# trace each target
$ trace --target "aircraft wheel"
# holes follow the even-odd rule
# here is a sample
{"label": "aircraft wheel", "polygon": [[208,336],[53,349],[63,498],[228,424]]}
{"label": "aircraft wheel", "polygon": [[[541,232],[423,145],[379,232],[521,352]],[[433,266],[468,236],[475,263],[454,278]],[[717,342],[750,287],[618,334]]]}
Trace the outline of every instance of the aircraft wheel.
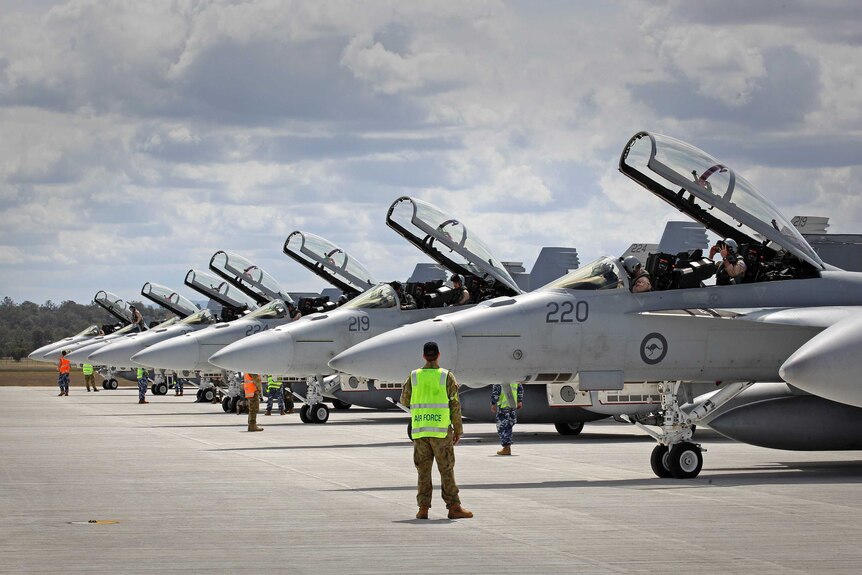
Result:
{"label": "aircraft wheel", "polygon": [[196,393],[196,402],[200,402],[202,399],[201,400],[202,394],[202,390],[198,389]]}
{"label": "aircraft wheel", "polygon": [[699,474],[702,468],[703,462],[702,450],[697,445],[687,442],[683,442],[675,445],[671,448],[667,459],[670,472],[674,478],[682,479],[693,478]]}
{"label": "aircraft wheel", "polygon": [[234,413],[236,413],[237,407],[240,400],[239,396],[234,396],[236,397],[229,398],[229,412]]}
{"label": "aircraft wheel", "polygon": [[107,389],[115,390],[118,389],[118,383],[116,379],[112,378],[107,381]]}
{"label": "aircraft wheel", "polygon": [[330,412],[329,408],[325,404],[319,403],[309,409],[309,418],[315,423],[323,424],[327,422],[329,418]]}
{"label": "aircraft wheel", "polygon": [[167,383],[163,382],[160,383],[156,385],[155,384],[155,389],[154,393],[156,393],[159,395],[166,395],[168,391],[168,387]]}
{"label": "aircraft wheel", "polygon": [[309,410],[309,405],[305,404],[300,408],[300,418],[303,423],[311,423],[311,421],[308,414]]}
{"label": "aircraft wheel", "polygon": [[226,395],[223,399],[222,403],[223,411],[227,413],[231,411],[231,398],[227,396]]}
{"label": "aircraft wheel", "polygon": [[347,410],[351,408],[352,404],[337,399],[333,399],[332,402],[334,409],[339,410]]}
{"label": "aircraft wheel", "polygon": [[215,396],[215,394],[214,390],[210,388],[205,390],[201,393],[201,400],[205,402],[210,403],[212,402]]}
{"label": "aircraft wheel", "polygon": [[651,468],[657,477],[662,478],[668,478],[673,476],[668,466],[668,460],[669,450],[667,446],[659,444],[653,450],[650,459]]}
{"label": "aircraft wheel", "polygon": [[581,433],[584,427],[584,422],[567,422],[565,423],[556,423],[554,424],[557,431],[560,435],[569,436],[573,436],[577,435]]}

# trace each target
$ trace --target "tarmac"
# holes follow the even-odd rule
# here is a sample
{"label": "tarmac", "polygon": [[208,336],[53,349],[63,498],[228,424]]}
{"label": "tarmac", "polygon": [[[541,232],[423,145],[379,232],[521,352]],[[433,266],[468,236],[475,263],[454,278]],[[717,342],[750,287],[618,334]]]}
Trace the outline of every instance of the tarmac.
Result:
{"label": "tarmac", "polygon": [[429,521],[414,520],[416,476],[404,413],[365,410],[333,411],[328,424],[301,424],[298,415],[259,417],[263,433],[246,433],[246,415],[225,414],[220,406],[193,403],[195,395],[148,397],[149,405],[137,405],[136,389],[92,393],[73,387],[69,397],[57,397],[56,387],[0,387],[0,573],[238,573],[412,573],[701,573],[862,573],[862,459],[859,452],[784,452],[735,443],[703,429],[695,436],[708,450],[701,476],[691,480],[656,479],[649,467],[652,441],[634,427],[609,421],[589,424],[579,437],[562,437],[549,425],[517,425],[512,457],[496,457],[497,437],[492,423],[465,423],[465,438],[456,449],[456,473],[464,506],[476,513],[471,520],[447,520],[435,469],[435,497]]}

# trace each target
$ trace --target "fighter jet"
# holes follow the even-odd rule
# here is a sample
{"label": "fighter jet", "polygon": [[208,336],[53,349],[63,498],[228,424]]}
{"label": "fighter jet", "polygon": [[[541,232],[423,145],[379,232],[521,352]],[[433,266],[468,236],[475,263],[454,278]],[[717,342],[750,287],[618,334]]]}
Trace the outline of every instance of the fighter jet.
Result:
{"label": "fighter jet", "polygon": [[[658,442],[650,462],[659,477],[696,477],[703,465],[702,448],[691,441],[692,427],[756,381],[778,381],[781,366],[816,335],[848,315],[845,306],[862,306],[862,274],[842,271],[825,264],[789,221],[743,177],[698,148],[672,138],[640,131],[627,143],[619,162],[621,172],[720,236],[737,242],[740,252],[727,256],[744,258],[748,271],[735,284],[707,286],[703,282],[715,273],[717,265],[699,253],[653,254],[647,265],[655,291],[635,294],[629,291],[629,278],[617,257],[603,257],[535,292],[483,302],[477,307],[397,329],[359,344],[335,357],[329,364],[339,371],[387,380],[403,377],[413,367],[425,341],[437,341],[443,366],[454,370],[463,384],[568,382],[574,391],[621,390],[629,382],[646,384],[660,399],[660,431],[643,426]],[[687,413],[680,406],[705,386],[719,391]],[[807,390],[815,393],[828,386],[813,380]],[[850,393],[836,394],[849,402]]]}

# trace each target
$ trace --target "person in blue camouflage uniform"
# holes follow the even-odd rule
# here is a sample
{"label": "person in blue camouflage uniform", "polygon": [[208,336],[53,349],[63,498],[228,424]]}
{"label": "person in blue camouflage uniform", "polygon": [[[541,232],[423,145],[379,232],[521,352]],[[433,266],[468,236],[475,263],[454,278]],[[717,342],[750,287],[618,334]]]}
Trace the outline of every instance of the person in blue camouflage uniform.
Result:
{"label": "person in blue camouflage uniform", "polygon": [[512,435],[513,428],[517,421],[517,410],[522,408],[524,389],[520,383],[493,385],[491,393],[491,411],[496,414],[496,424],[502,447],[496,454],[500,455],[511,455]]}
{"label": "person in blue camouflage uniform", "polygon": [[184,383],[181,377],[174,376],[173,378],[175,391],[175,396],[183,396],[184,388]]}
{"label": "person in blue camouflage uniform", "polygon": [[139,397],[139,404],[144,404],[149,403],[145,398],[148,385],[148,380],[147,371],[142,368],[137,368],[136,373],[138,383]]}
{"label": "person in blue camouflage uniform", "polygon": [[268,396],[265,416],[270,416],[272,410],[273,402],[276,398],[277,400],[280,411],[280,415],[286,415],[284,396],[282,389],[282,382],[277,380],[274,376],[271,375],[267,377],[267,394]]}

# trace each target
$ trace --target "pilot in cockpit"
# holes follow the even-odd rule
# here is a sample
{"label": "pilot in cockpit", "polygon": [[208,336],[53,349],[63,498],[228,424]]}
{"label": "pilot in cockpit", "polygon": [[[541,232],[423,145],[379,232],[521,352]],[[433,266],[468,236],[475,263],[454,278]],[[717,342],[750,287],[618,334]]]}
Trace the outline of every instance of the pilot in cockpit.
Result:
{"label": "pilot in cockpit", "polygon": [[637,257],[629,255],[622,260],[623,266],[629,276],[630,282],[630,291],[633,293],[641,293],[651,291],[652,287],[649,277],[649,273],[644,270],[640,261]]}
{"label": "pilot in cockpit", "polygon": [[396,293],[400,301],[400,309],[405,310],[412,310],[417,308],[415,299],[408,293],[404,292],[402,284],[398,281],[394,281],[390,283],[390,285]]}
{"label": "pilot in cockpit", "polygon": [[454,295],[452,297],[451,303],[447,304],[450,306],[458,306],[468,304],[471,298],[470,292],[464,287],[462,275],[455,274],[451,276],[450,281],[452,282]]}
{"label": "pilot in cockpit", "polygon": [[746,264],[742,258],[738,256],[738,245],[736,241],[731,238],[717,241],[715,245],[710,248],[709,256],[711,260],[717,253],[721,255],[722,261],[716,273],[716,285],[729,285],[741,282],[746,272],[747,268]]}
{"label": "pilot in cockpit", "polygon": [[291,322],[299,320],[302,316],[301,312],[298,310],[293,302],[287,302],[287,314],[290,321]]}

